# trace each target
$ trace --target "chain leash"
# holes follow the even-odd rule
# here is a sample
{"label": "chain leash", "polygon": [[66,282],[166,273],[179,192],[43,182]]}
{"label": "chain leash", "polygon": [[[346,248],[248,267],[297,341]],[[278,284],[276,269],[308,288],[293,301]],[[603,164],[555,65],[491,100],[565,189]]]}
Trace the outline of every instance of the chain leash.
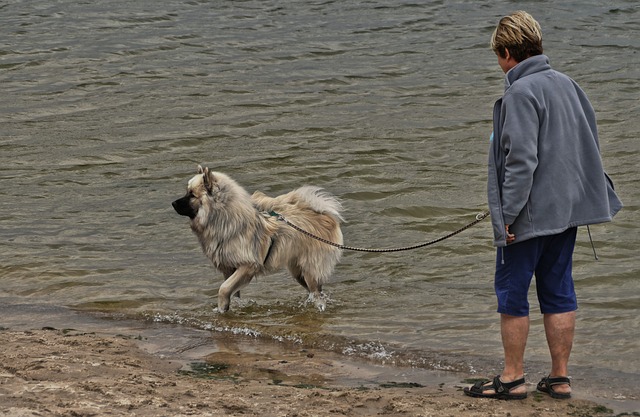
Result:
{"label": "chain leash", "polygon": [[354,247],[336,243],[313,234],[290,222],[281,214],[272,211],[267,213],[271,216],[275,216],[280,221],[282,221],[294,229],[320,242],[345,250],[374,253],[386,253],[413,250],[432,245],[452,237],[470,228],[479,223],[490,215],[489,211],[485,211],[476,215],[475,220],[456,230],[448,234],[426,242],[410,246],[394,248],[383,248],[375,249]]}

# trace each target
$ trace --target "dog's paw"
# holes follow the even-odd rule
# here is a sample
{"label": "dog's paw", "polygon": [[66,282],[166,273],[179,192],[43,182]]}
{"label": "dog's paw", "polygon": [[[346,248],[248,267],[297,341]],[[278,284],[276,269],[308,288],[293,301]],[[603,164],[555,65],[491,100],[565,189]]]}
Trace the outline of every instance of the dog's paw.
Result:
{"label": "dog's paw", "polygon": [[324,312],[326,309],[327,301],[328,297],[323,293],[309,293],[309,295],[307,299],[307,303],[312,302],[313,302],[316,307],[320,312]]}

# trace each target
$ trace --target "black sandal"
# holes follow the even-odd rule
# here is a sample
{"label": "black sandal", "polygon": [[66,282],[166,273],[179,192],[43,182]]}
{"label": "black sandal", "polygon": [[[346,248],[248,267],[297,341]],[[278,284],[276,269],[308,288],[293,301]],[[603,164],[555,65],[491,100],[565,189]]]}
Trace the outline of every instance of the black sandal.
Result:
{"label": "black sandal", "polygon": [[556,392],[553,388],[553,386],[558,385],[562,385],[567,384],[571,386],[570,378],[566,377],[555,377],[547,376],[540,381],[537,385],[537,390],[541,392],[549,394],[552,398],[559,399],[566,399],[571,398],[571,393],[564,393]]}
{"label": "black sandal", "polygon": [[[502,382],[499,375],[494,378],[492,382],[488,380],[476,382],[473,386],[464,388],[464,393],[469,396],[480,398],[490,398],[508,400],[521,400],[527,398],[527,392],[514,394],[509,393],[515,388],[524,385],[525,381],[524,377],[515,381],[507,383]],[[491,390],[495,392],[491,393],[484,393]],[[491,382],[492,383],[487,385],[487,382]]]}

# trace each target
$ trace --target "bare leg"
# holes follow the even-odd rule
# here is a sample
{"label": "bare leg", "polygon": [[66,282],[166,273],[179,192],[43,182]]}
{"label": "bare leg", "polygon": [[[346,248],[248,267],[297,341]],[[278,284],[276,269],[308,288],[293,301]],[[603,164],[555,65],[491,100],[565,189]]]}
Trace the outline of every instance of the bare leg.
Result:
{"label": "bare leg", "polygon": [[[505,383],[512,382],[524,377],[524,355],[529,329],[529,316],[520,317],[501,314],[501,331],[504,354],[504,369],[500,376],[500,380]],[[510,391],[513,394],[522,394],[526,392],[526,386],[522,385],[514,388]],[[485,390],[485,394],[491,394],[493,390]],[[491,381],[485,385],[492,385]]]}
{"label": "bare leg", "polygon": [[[552,366],[550,376],[554,377],[563,376],[568,376],[568,364],[573,342],[575,330],[576,312],[572,312],[556,314],[544,314],[544,324],[546,336],[551,356]],[[553,390],[559,393],[571,393],[571,387],[567,384],[553,386]]]}
{"label": "bare leg", "polygon": [[501,333],[505,360],[503,373],[501,374],[503,382],[508,382],[524,377],[524,356],[529,330],[529,316],[519,317],[501,314]]}

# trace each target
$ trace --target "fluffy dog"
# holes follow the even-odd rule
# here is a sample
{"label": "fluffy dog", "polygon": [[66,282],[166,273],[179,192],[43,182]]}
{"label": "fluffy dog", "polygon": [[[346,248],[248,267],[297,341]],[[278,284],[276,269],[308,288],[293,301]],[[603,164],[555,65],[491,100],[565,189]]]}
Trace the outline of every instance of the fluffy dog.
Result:
{"label": "fluffy dog", "polygon": [[318,187],[306,186],[273,198],[257,191],[251,196],[237,183],[226,175],[198,166],[197,174],[188,181],[187,195],[171,203],[178,214],[189,217],[191,228],[198,238],[205,254],[226,279],[218,291],[218,312],[224,312],[229,309],[231,296],[235,295],[257,275],[269,273],[287,267],[293,278],[309,292],[309,299],[314,301],[319,310],[325,310],[326,302],[321,287],[327,283],[342,253],[340,249],[307,236],[278,219],[272,212],[278,213],[295,225],[315,235],[341,245],[343,238],[340,227],[342,206],[338,200]]}

